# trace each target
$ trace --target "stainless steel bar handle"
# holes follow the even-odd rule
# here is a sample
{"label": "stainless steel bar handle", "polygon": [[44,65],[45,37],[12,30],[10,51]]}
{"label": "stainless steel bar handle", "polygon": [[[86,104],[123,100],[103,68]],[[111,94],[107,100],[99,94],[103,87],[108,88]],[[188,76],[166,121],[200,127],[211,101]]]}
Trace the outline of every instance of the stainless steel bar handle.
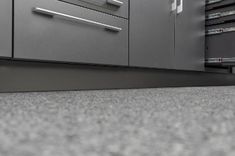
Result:
{"label": "stainless steel bar handle", "polygon": [[177,7],[177,0],[173,0],[172,4],[171,9],[172,12],[176,11]]}
{"label": "stainless steel bar handle", "polygon": [[222,63],[222,58],[206,58],[205,63],[210,64],[218,63]]}
{"label": "stainless steel bar handle", "polygon": [[206,20],[210,20],[214,19],[219,18],[221,17],[221,13],[219,12],[211,14],[210,14],[206,16]]}
{"label": "stainless steel bar handle", "polygon": [[206,35],[216,35],[225,33],[234,32],[235,32],[235,27],[232,27],[228,28],[219,28],[208,30],[206,31]]}
{"label": "stainless steel bar handle", "polygon": [[123,2],[118,0],[107,0],[106,3],[114,5],[118,7],[121,7],[123,4]]}
{"label": "stainless steel bar handle", "polygon": [[92,24],[98,26],[103,27],[110,30],[118,32],[122,30],[122,28],[110,25],[105,24],[90,20],[82,18],[69,15],[53,11],[37,7],[35,7],[34,9],[33,7],[33,12],[39,13],[51,16],[56,16],[65,18],[76,21],[83,22],[88,24]]}
{"label": "stainless steel bar handle", "polygon": [[183,12],[183,0],[180,0],[180,3],[177,7],[177,14],[179,14]]}
{"label": "stainless steel bar handle", "polygon": [[211,62],[211,64],[214,63],[235,63],[235,58],[233,57],[229,58],[208,58],[206,59],[206,63],[210,64]]}
{"label": "stainless steel bar handle", "polygon": [[206,2],[206,6],[207,5],[218,3],[224,1],[222,0],[207,0]]}
{"label": "stainless steel bar handle", "polygon": [[235,15],[235,10],[233,11],[221,12],[210,14],[206,16],[206,20],[210,20],[219,18],[229,16]]}
{"label": "stainless steel bar handle", "polygon": [[206,35],[209,35],[207,36],[211,35],[215,35],[223,33],[223,28],[218,28],[214,29],[208,30],[206,32]]}
{"label": "stainless steel bar handle", "polygon": [[224,28],[223,33],[235,32],[235,27],[231,27],[229,28]]}

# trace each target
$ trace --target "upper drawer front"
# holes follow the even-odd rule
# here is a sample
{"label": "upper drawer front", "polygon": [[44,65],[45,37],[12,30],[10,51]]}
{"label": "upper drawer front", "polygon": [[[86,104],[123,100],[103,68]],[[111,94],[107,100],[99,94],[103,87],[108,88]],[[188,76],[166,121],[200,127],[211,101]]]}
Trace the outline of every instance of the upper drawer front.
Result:
{"label": "upper drawer front", "polygon": [[206,24],[207,26],[217,24],[221,24],[225,23],[234,22],[235,20],[235,5],[231,5],[231,6],[220,8],[208,11],[207,10],[206,17]]}
{"label": "upper drawer front", "polygon": [[128,0],[58,0],[60,1],[70,3],[76,5],[82,6],[85,7],[99,11],[110,14],[121,17],[126,18],[128,18],[128,7],[129,3]]}
{"label": "upper drawer front", "polygon": [[44,60],[53,61],[74,62],[81,63],[101,64],[114,65],[128,65],[128,21],[125,19],[106,14],[92,10],[68,4],[55,0],[17,0],[15,3],[15,36],[14,49],[15,47],[14,56],[15,58],[24,59]]}

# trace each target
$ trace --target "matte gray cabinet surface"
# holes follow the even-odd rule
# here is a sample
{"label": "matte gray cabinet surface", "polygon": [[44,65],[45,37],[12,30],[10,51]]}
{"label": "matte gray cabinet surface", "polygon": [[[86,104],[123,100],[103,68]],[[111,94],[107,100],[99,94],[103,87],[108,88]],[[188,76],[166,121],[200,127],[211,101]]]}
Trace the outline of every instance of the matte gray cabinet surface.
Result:
{"label": "matte gray cabinet surface", "polygon": [[130,0],[130,66],[146,67],[169,68],[173,68],[174,48],[174,22],[175,14],[171,10],[171,4],[169,0]]}
{"label": "matte gray cabinet surface", "polygon": [[[178,0],[176,10],[172,6],[173,0],[131,0],[130,3],[130,65],[133,66],[143,67],[164,68],[188,70],[197,70],[202,71],[204,70],[205,36],[205,0]],[[182,9],[180,7],[182,3]]]}
{"label": "matte gray cabinet surface", "polygon": [[205,55],[205,0],[182,0],[183,4],[183,11],[180,13],[176,13],[175,34],[175,69],[194,70],[203,71],[204,69]]}
{"label": "matte gray cabinet surface", "polygon": [[15,3],[15,22],[15,50],[14,57],[19,59],[43,60],[69,62],[116,65],[128,65],[128,22],[126,19],[120,18],[92,10],[58,1],[50,0],[17,0]]}
{"label": "matte gray cabinet surface", "polygon": [[77,5],[92,9],[106,13],[125,18],[128,18],[128,12],[129,0],[59,0],[61,1],[76,5]]}
{"label": "matte gray cabinet surface", "polygon": [[10,0],[0,0],[0,57],[11,57],[12,53],[11,51],[12,43],[12,1]]}

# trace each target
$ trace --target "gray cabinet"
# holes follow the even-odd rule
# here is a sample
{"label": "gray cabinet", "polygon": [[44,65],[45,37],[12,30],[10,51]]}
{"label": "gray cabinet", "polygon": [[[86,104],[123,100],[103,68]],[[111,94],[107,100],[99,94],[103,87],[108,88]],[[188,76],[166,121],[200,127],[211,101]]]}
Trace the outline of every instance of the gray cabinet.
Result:
{"label": "gray cabinet", "polygon": [[170,0],[130,0],[130,66],[146,67],[169,68],[173,68],[174,48],[174,20],[175,16],[174,12],[171,12],[171,4]]}
{"label": "gray cabinet", "polygon": [[[177,14],[176,12],[175,35],[175,57],[174,59],[175,65],[174,69],[192,70],[204,71],[205,53],[205,0],[180,0],[182,4],[182,12],[180,11],[179,10]],[[180,3],[179,1],[179,5],[181,5]]]}
{"label": "gray cabinet", "polygon": [[14,57],[18,59],[44,60],[53,61],[84,63],[95,64],[128,65],[128,21],[125,19],[106,14],[85,8],[65,3],[60,1],[48,0],[17,0],[15,3],[15,10],[18,14],[15,14],[15,48]]}
{"label": "gray cabinet", "polygon": [[10,0],[0,0],[0,57],[11,57],[12,51],[11,53],[12,41],[12,1]]}
{"label": "gray cabinet", "polygon": [[[145,0],[147,1],[139,0],[131,0],[130,3],[130,66],[164,68],[188,70],[204,70],[204,54],[205,48],[204,43],[205,39],[205,16],[205,0]],[[172,7],[174,3],[176,7]]]}

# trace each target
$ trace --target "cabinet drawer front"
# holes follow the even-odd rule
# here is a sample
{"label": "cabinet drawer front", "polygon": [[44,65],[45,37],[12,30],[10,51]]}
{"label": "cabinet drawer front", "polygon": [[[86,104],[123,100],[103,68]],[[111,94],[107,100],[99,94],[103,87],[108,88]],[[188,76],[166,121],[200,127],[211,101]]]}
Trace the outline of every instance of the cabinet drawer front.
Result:
{"label": "cabinet drawer front", "polygon": [[[206,46],[207,44],[206,51],[206,58],[235,58],[235,46],[234,42],[235,38],[235,23],[230,23],[226,24],[223,24],[219,25],[211,26],[206,29],[208,29],[207,32],[210,31],[212,32],[209,34],[207,34],[206,41]],[[212,30],[219,30],[217,31],[213,31],[215,32],[214,34]]]}
{"label": "cabinet drawer front", "polygon": [[22,59],[47,60],[54,61],[100,64],[121,65],[128,65],[128,22],[127,20],[102,13],[84,8],[75,6],[57,1],[53,0],[20,0],[15,2],[15,48],[14,57]]}
{"label": "cabinet drawer front", "polygon": [[58,0],[64,2],[65,2],[76,5],[85,7],[99,11],[109,14],[110,14],[121,17],[126,18],[128,18],[128,7],[129,3],[128,0]]}
{"label": "cabinet drawer front", "polygon": [[206,19],[206,25],[208,26],[217,24],[221,24],[225,23],[234,22],[235,16],[235,5],[231,5],[231,6],[221,8],[208,11],[207,10]]}

